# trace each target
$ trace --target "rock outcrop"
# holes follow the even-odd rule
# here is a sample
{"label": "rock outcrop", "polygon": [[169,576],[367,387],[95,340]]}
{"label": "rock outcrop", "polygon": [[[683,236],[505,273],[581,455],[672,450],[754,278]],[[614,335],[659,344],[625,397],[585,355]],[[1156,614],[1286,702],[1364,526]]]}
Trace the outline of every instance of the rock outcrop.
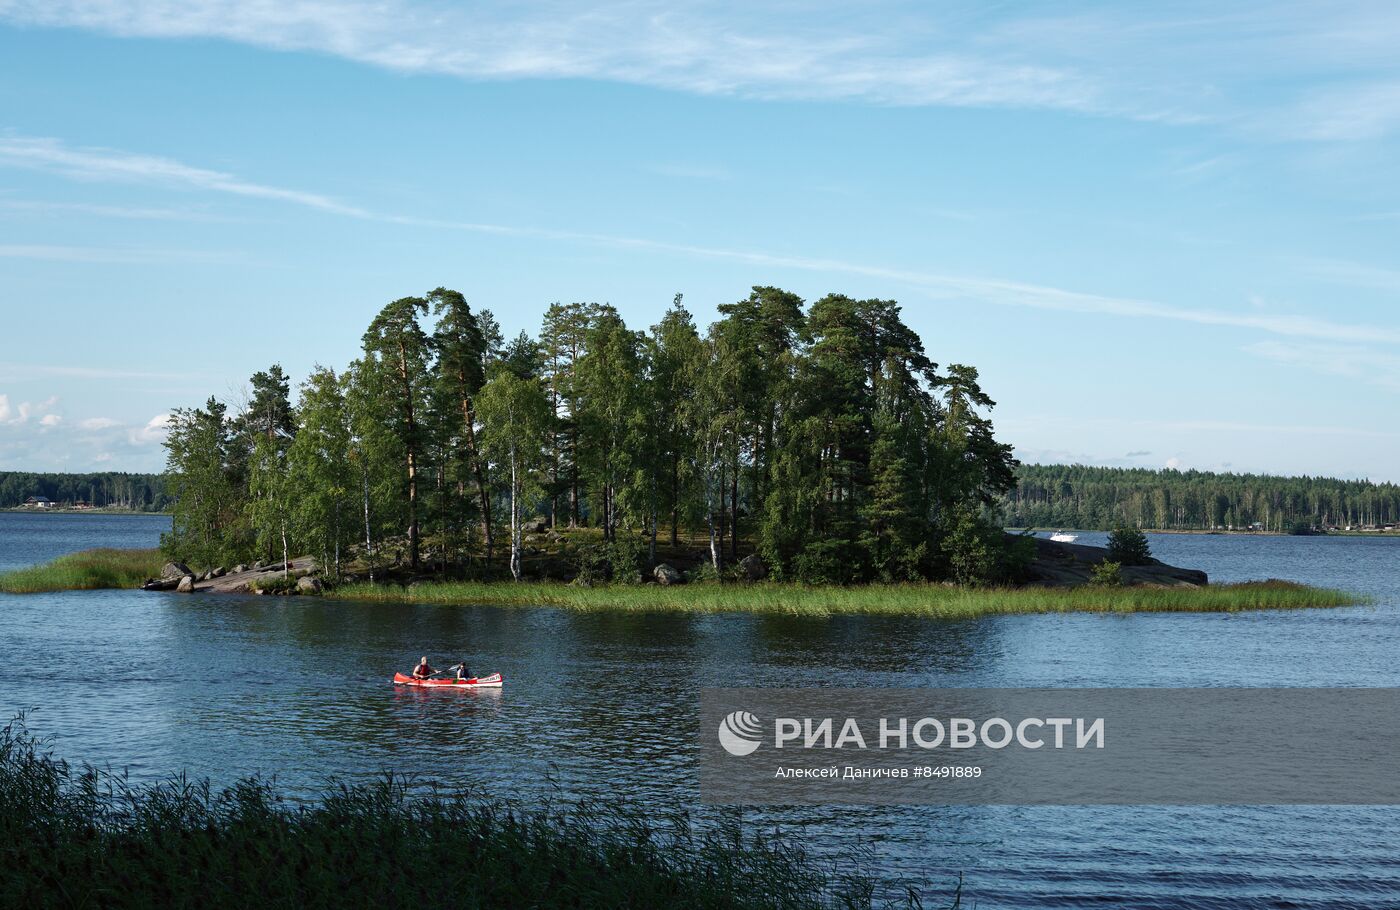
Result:
{"label": "rock outcrop", "polygon": [[174,579],[176,580],[194,574],[190,568],[182,563],[172,561],[165,564],[162,569],[160,577],[164,580]]}
{"label": "rock outcrop", "polygon": [[[1055,542],[1038,536],[1035,540],[1036,553],[1027,574],[1028,584],[1058,587],[1070,587],[1085,584],[1090,581],[1093,568],[1108,559],[1107,548],[1078,544]],[[1123,566],[1121,572],[1124,584],[1172,587],[1199,587],[1208,584],[1208,577],[1204,571],[1170,566],[1154,558],[1148,565]]]}
{"label": "rock outcrop", "polygon": [[768,568],[761,558],[756,554],[751,554],[739,562],[739,566],[749,581],[760,581],[766,578],[768,574]]}
{"label": "rock outcrop", "polygon": [[653,577],[657,583],[665,586],[683,583],[684,577],[681,572],[674,567],[668,564],[663,563],[656,566],[653,572]]}

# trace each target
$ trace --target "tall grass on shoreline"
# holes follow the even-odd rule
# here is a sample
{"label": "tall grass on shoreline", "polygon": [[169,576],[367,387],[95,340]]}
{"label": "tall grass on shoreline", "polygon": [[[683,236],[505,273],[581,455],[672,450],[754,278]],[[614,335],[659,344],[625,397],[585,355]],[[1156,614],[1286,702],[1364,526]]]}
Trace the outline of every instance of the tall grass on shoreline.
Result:
{"label": "tall grass on shoreline", "polygon": [[85,768],[79,771],[47,754],[19,720],[0,731],[0,907],[106,908],[385,907],[480,908],[513,907],[642,908],[671,907],[782,910],[873,907],[874,883],[858,871],[824,869],[789,841],[744,833],[736,816],[709,828],[698,828],[683,814],[660,823],[652,813],[616,804],[524,805],[437,792],[414,797],[405,779],[389,776],[372,785],[338,785],[312,805],[290,805],[265,780],[247,779],[224,791],[179,776],[157,785],[133,787],[120,776]]}
{"label": "tall grass on shoreline", "polygon": [[110,588],[135,588],[145,580],[159,575],[163,560],[158,549],[131,549],[99,548],[65,555],[45,564],[15,570],[0,574],[0,592],[17,594],[67,590],[86,590]]}
{"label": "tall grass on shoreline", "polygon": [[616,585],[587,587],[545,582],[423,582],[407,586],[359,583],[336,588],[327,595],[336,599],[409,603],[480,604],[507,606],[552,606],[584,611],[659,612],[743,612],[821,616],[856,614],[920,616],[955,620],[992,614],[1086,612],[1233,612],[1247,610],[1335,607],[1369,602],[1368,598],[1339,590],[1319,588],[1277,580],[1189,588],[1109,587],[1046,588],[966,588],[927,584],[854,586],[848,587],[777,584]]}

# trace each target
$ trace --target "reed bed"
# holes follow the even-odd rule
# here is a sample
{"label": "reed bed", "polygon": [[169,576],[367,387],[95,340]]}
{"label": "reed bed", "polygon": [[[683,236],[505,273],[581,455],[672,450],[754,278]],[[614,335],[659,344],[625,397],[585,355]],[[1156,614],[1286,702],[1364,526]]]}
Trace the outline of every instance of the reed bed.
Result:
{"label": "reed bed", "polygon": [[[798,847],[776,837],[745,834],[737,817],[701,828],[682,813],[660,821],[654,813],[609,803],[530,806],[432,791],[419,796],[405,779],[387,775],[374,785],[337,785],[313,803],[296,805],[281,797],[270,783],[254,777],[222,791],[178,776],[158,785],[133,787],[121,776],[85,768],[76,770],[46,752],[17,720],[0,734],[0,906],[59,908],[242,908],[246,907],[351,908],[429,907],[434,908],[724,908],[728,910],[862,910],[876,905],[874,882],[858,871],[821,868]],[[896,905],[919,906],[912,895]]]}
{"label": "reed bed", "polygon": [[66,590],[86,590],[110,588],[135,588],[145,580],[159,575],[163,561],[158,549],[133,549],[99,548],[67,554],[45,564],[15,570],[0,574],[0,593],[22,594]]}
{"label": "reed bed", "polygon": [[407,586],[359,583],[339,587],[327,595],[339,599],[410,603],[485,604],[507,606],[545,605],[584,611],[659,612],[742,612],[820,616],[856,614],[915,616],[950,619],[970,618],[990,614],[1088,612],[1109,613],[1144,612],[1232,612],[1248,610],[1336,607],[1368,602],[1367,598],[1347,592],[1276,580],[1189,588],[1111,587],[1044,588],[971,588],[936,585],[805,586],[785,584],[612,585],[589,587],[543,582],[422,582]]}

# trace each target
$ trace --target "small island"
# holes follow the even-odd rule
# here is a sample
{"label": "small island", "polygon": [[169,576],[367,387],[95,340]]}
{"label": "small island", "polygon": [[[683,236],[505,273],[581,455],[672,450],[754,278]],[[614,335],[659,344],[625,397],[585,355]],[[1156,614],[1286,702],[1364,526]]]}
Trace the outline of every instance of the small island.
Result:
{"label": "small island", "polygon": [[975,367],[934,364],[894,301],[828,295],[810,305],[783,289],[756,286],[746,299],[719,307],[721,318],[702,333],[678,296],[659,323],[637,332],[608,304],[553,304],[544,314],[539,335],[504,339],[493,316],[445,288],[391,302],[371,320],[358,357],[343,371],[320,367],[302,383],[294,405],[290,380],[278,364],[255,374],[236,408],[211,396],[203,407],[175,409],[166,445],[172,527],[158,552],[98,551],[0,577],[0,591],[127,586],[182,592],[313,594],[350,599],[550,605],[586,609],[908,614],[951,617],[1010,612],[1255,609],[1354,604],[1351,595],[1278,581],[1210,586],[1204,574],[1153,560],[1141,531],[1121,529],[1106,550],[1004,532],[995,507],[1017,484],[1011,447],[997,439]]}

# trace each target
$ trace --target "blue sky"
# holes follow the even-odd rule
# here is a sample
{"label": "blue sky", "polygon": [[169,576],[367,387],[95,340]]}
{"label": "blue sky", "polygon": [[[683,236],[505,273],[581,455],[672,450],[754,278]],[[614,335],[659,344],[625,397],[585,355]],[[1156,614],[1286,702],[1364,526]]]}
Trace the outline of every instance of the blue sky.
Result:
{"label": "blue sky", "polygon": [[703,323],[754,284],[780,284],[812,300],[828,292],[899,299],[936,361],[974,363],[995,400],[998,431],[1027,460],[1399,478],[1400,250],[1400,7],[1386,3],[1059,3],[433,3],[0,0],[0,469],[159,469],[164,414],[212,395],[235,400],[250,373],[278,360],[298,379],[316,362],[339,367],[354,356],[362,329],[384,301],[447,284],[495,313],[508,331],[534,331],[552,301],[609,301],[638,329],[655,321],[678,291]]}

